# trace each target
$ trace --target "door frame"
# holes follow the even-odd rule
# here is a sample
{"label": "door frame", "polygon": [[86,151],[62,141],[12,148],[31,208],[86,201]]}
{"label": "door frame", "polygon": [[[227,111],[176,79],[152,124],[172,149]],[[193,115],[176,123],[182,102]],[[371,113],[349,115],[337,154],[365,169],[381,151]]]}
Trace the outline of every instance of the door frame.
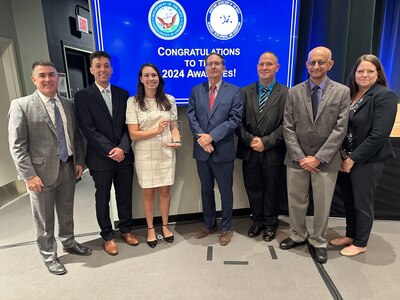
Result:
{"label": "door frame", "polygon": [[65,70],[67,82],[68,92],[68,98],[72,99],[70,81],[69,77],[68,64],[67,55],[68,49],[73,50],[79,52],[91,54],[94,50],[95,49],[86,48],[82,48],[82,46],[77,46],[62,40],[61,42],[62,44],[63,57]]}
{"label": "door frame", "polygon": [[6,83],[9,95],[10,100],[21,97],[22,94],[21,89],[21,84],[19,78],[15,49],[13,40],[6,38],[0,37],[0,56],[3,62],[5,73],[11,76],[6,76]]}
{"label": "door frame", "polygon": [[[0,37],[0,59],[4,68],[5,76],[5,81],[8,94],[9,102],[13,99],[20,98],[22,94],[21,89],[21,83],[18,70],[18,66],[16,57],[15,46],[14,41],[8,38]],[[12,181],[0,186],[0,207],[6,203],[12,200],[25,193],[26,193],[26,189],[24,181],[14,180],[11,179]]]}

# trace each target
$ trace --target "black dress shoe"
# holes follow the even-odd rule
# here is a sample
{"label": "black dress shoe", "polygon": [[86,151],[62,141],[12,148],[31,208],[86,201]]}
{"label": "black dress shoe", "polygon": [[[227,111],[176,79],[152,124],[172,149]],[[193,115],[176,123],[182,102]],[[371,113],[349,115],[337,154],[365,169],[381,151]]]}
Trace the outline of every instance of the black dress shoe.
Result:
{"label": "black dress shoe", "polygon": [[169,243],[173,243],[174,241],[174,236],[172,233],[172,235],[167,237],[163,236],[164,240]]}
{"label": "black dress shoe", "polygon": [[[150,248],[155,248],[157,244],[157,238],[154,240],[147,240],[147,243]],[[148,230],[154,230],[155,232],[154,226],[152,227],[148,227]]]}
{"label": "black dress shoe", "polygon": [[[167,237],[163,234],[163,237],[165,241],[169,243],[173,243],[174,241],[174,236],[172,233],[171,235]],[[163,227],[167,227],[168,231],[169,230],[168,225],[162,225]]]}
{"label": "black dress shoe", "polygon": [[51,274],[58,275],[62,275],[66,273],[67,273],[67,271],[65,267],[58,259],[52,260],[54,261],[46,262],[45,264]]}
{"label": "black dress shoe", "polygon": [[253,238],[254,237],[258,236],[262,231],[265,228],[262,226],[257,225],[253,225],[249,228],[248,232],[248,236]]}
{"label": "black dress shoe", "polygon": [[315,249],[314,247],[315,253],[315,258],[319,263],[323,264],[327,262],[327,252],[326,248],[320,247],[316,247]]}
{"label": "black dress shoe", "polygon": [[263,240],[267,241],[268,242],[272,241],[275,237],[275,231],[270,231],[272,230],[265,229],[263,233]]}
{"label": "black dress shoe", "polygon": [[281,242],[279,246],[282,250],[288,250],[293,248],[297,246],[305,244],[308,241],[297,242],[293,240],[289,237],[282,241]]}
{"label": "black dress shoe", "polygon": [[150,240],[152,241],[147,240],[147,243],[150,248],[155,248],[157,244],[157,240]]}
{"label": "black dress shoe", "polygon": [[77,243],[72,247],[68,248],[64,248],[65,251],[71,254],[73,254],[83,256],[87,256],[92,254],[92,250],[89,248],[82,245],[78,243]]}

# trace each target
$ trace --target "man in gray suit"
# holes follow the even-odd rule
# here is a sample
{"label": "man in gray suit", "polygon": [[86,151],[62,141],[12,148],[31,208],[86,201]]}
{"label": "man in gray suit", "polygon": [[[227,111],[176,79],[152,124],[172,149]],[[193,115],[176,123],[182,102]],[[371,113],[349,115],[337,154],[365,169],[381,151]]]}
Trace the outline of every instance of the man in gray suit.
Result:
{"label": "man in gray suit", "polygon": [[76,124],[75,110],[73,102],[57,95],[58,75],[53,62],[41,60],[34,63],[32,67],[32,81],[38,89],[31,95],[13,100],[10,107],[9,116],[9,137],[10,151],[17,169],[18,178],[25,181],[30,198],[39,251],[50,273],[58,275],[65,274],[67,270],[57,257],[57,245],[54,235],[54,206],[56,210],[59,224],[59,238],[64,248],[68,253],[80,255],[91,255],[91,249],[77,243],[74,237],[73,206],[76,179],[81,177],[84,166],[84,158],[82,137]]}
{"label": "man in gray suit", "polygon": [[[329,79],[326,74],[332,67],[334,63],[331,57],[331,51],[324,47],[317,47],[310,51],[306,65],[310,76],[308,80],[297,85],[289,90],[289,96],[286,102],[284,115],[283,132],[287,150],[285,161],[287,168],[287,180],[288,198],[291,235],[280,243],[280,248],[284,250],[291,249],[308,241],[312,247],[316,260],[324,264],[327,260],[327,240],[323,237],[327,228],[332,198],[338,173],[341,163],[339,148],[346,133],[349,112],[350,98],[349,89],[345,86]],[[309,233],[306,226],[306,215],[309,202],[309,187],[311,181],[314,208],[313,233]]]}

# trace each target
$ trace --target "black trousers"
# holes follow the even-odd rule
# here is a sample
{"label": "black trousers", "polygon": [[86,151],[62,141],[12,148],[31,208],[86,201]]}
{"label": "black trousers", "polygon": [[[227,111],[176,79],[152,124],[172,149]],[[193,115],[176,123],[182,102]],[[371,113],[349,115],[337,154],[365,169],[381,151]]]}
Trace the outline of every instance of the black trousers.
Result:
{"label": "black trousers", "polygon": [[281,200],[283,199],[286,192],[286,186],[285,169],[284,165],[272,166],[268,166],[260,162],[254,161],[243,161],[242,167],[244,183],[247,195],[249,200],[251,211],[255,225],[262,226],[271,231],[276,231],[280,221],[278,219]]}
{"label": "black trousers", "polygon": [[339,172],[338,179],[337,181],[345,204],[346,224],[346,236],[353,239],[353,245],[360,247],[366,247],[368,243],[369,238],[373,223],[374,215],[374,198],[379,180],[383,172],[384,162],[376,162],[362,165],[355,164],[350,173]]}
{"label": "black trousers", "polygon": [[97,170],[90,170],[90,173],[95,183],[96,193],[95,191],[96,207],[96,217],[101,230],[101,235],[103,239],[107,241],[114,238],[114,232],[111,225],[109,206],[111,185],[114,183],[115,195],[119,220],[119,226],[120,232],[126,233],[131,231],[132,223],[132,191],[133,169],[133,165],[126,166],[118,165],[112,170],[99,171]]}

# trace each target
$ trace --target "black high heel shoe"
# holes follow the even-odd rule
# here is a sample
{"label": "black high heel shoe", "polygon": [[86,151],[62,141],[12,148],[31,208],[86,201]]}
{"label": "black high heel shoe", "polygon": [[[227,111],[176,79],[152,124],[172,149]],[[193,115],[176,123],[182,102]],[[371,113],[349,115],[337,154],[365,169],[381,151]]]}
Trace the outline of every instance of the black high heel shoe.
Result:
{"label": "black high heel shoe", "polygon": [[[174,241],[174,236],[172,233],[171,236],[166,237],[163,233],[163,236],[166,242],[171,243],[175,242]],[[167,225],[161,225],[164,227],[168,227],[168,223]]]}
{"label": "black high heel shoe", "polygon": [[[154,240],[147,240],[147,243],[150,248],[155,248],[157,244],[157,238]],[[152,230],[153,229],[154,231],[154,226],[152,227],[148,227],[148,230]]]}

